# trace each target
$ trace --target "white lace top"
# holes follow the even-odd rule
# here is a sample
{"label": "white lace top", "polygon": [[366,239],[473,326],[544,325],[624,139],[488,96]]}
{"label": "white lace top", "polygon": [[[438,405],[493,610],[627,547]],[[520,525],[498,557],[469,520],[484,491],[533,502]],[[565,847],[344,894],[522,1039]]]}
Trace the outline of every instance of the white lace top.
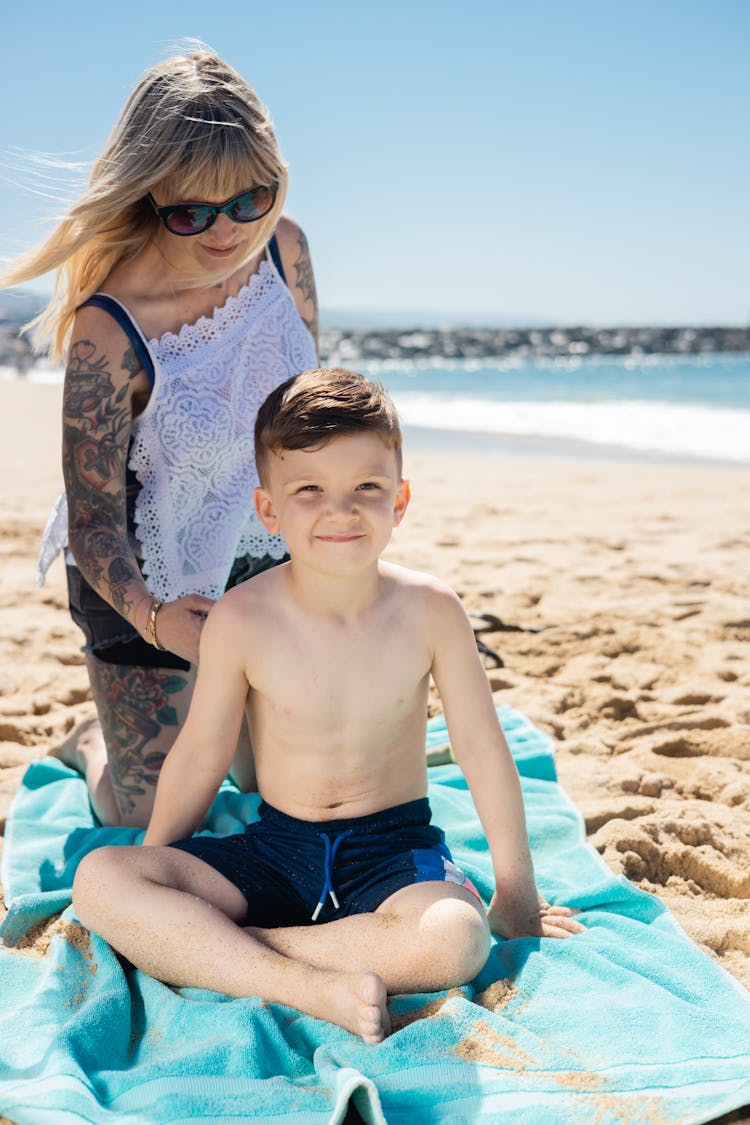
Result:
{"label": "white lace top", "polygon": [[[258,481],[255,465],[253,432],[257,410],[269,392],[286,379],[317,364],[313,339],[296,309],[292,295],[270,260],[265,260],[243,289],[210,316],[147,343],[155,366],[155,382],[147,407],[132,425],[133,442],[130,463],[142,486],[135,503],[136,532],[142,549],[144,579],[153,596],[168,601],[192,592],[215,598],[223,593],[235,558],[243,555],[281,557],[286,550],[282,537],[269,535],[254,512],[253,493]],[[67,505],[58,502],[45,531],[40,558],[40,580],[67,537]]]}

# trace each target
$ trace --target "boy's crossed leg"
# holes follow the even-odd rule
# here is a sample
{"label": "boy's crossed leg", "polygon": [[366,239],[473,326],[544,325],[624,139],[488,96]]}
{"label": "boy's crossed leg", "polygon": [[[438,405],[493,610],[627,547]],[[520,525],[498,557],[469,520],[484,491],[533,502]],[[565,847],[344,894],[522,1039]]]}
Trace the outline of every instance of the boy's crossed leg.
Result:
{"label": "boy's crossed leg", "polygon": [[448,882],[427,881],[408,885],[391,895],[372,913],[357,914],[321,925],[275,928],[247,927],[250,933],[276,952],[323,970],[372,971],[383,980],[388,994],[438,991],[468,983],[485,964],[490,948],[490,931],[483,908],[473,893],[465,888]]}
{"label": "boy's crossed leg", "polygon": [[167,984],[211,989],[236,998],[254,996],[295,1007],[310,1015],[336,1023],[376,1044],[391,1030],[386,1004],[388,993],[433,991],[468,982],[481,969],[489,951],[489,930],[482,909],[471,893],[453,884],[430,882],[403,887],[372,912],[312,926],[281,929],[242,928],[248,904],[233,883],[197,857],[170,847],[106,847],[84,857],[75,878],[74,899],[79,919],[139,968]]}

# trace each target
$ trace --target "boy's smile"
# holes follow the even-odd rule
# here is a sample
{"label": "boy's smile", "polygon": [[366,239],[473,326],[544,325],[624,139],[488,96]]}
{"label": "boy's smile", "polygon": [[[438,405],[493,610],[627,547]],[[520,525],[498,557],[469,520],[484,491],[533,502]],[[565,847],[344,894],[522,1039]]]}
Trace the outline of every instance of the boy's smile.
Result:
{"label": "boy's smile", "polygon": [[408,483],[399,478],[396,452],[387,447],[376,432],[356,432],[339,436],[315,449],[285,450],[269,456],[267,488],[256,489],[256,509],[266,528],[274,534],[281,534],[287,542],[292,559],[326,569],[374,563],[390,540],[392,529],[400,522],[408,503]]}

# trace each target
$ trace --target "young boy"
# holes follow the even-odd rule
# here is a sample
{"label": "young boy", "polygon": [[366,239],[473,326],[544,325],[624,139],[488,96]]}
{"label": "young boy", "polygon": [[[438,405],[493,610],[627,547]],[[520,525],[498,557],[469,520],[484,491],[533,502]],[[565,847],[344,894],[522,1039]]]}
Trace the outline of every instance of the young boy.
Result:
{"label": "young boy", "polygon": [[[388,993],[439,991],[471,981],[487,960],[491,930],[504,936],[566,937],[583,929],[569,909],[545,904],[535,887],[518,777],[499,724],[470,624],[455,593],[433,578],[379,560],[409,503],[409,484],[401,477],[401,439],[395,408],[382,388],[351,372],[337,369],[308,371],[274,390],[260,410],[256,427],[257,513],[268,531],[285,536],[291,560],[226,593],[211,611],[202,633],[198,679],[187,724],[164,763],[144,847],[104,847],[83,859],[75,880],[74,903],[80,919],[142,970],[169,984],[209,988],[234,997],[258,996],[337,1023],[376,1044],[389,1032]],[[431,674],[441,695],[453,751],[468,781],[491,850],[496,886],[487,914],[471,882],[453,865],[441,831],[430,824],[425,753],[428,687]],[[198,827],[231,764],[245,709],[252,734],[260,795],[260,820],[239,836],[187,838]]]}

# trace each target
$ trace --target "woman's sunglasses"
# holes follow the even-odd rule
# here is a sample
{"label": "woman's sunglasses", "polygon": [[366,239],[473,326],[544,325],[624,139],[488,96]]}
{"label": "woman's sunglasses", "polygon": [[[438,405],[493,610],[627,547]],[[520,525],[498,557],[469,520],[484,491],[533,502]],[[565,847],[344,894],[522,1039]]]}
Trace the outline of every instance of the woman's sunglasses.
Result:
{"label": "woman's sunglasses", "polygon": [[177,236],[191,236],[203,233],[212,226],[220,214],[225,214],[235,223],[250,223],[263,218],[273,207],[278,190],[279,183],[275,182],[268,186],[257,186],[235,196],[220,205],[204,203],[189,203],[164,206],[159,206],[149,192],[148,198],[166,229]]}

